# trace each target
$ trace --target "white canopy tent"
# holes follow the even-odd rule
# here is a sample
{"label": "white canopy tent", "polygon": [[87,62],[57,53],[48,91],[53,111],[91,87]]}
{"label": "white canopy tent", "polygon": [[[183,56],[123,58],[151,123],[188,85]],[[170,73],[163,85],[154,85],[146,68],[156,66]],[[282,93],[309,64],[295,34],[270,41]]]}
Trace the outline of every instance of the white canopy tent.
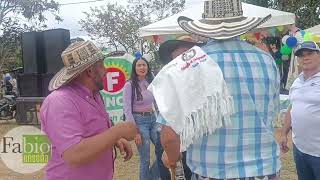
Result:
{"label": "white canopy tent", "polygon": [[320,24],[318,25],[317,25],[308,29],[304,30],[306,31],[316,35],[320,36]]}
{"label": "white canopy tent", "polygon": [[[196,0],[191,4],[183,11],[179,13],[159,21],[143,27],[139,29],[140,37],[146,37],[154,35],[160,35],[181,34],[187,34],[184,30],[179,27],[177,20],[179,16],[185,16],[192,19],[197,20],[202,19],[203,7],[204,7],[203,0]],[[263,17],[271,14],[272,18],[265,23],[259,26],[259,28],[273,27],[275,26],[288,25],[295,24],[295,15],[292,13],[285,12],[267,8],[257,6],[245,3],[242,3],[243,13],[244,11],[244,16],[253,17]]]}

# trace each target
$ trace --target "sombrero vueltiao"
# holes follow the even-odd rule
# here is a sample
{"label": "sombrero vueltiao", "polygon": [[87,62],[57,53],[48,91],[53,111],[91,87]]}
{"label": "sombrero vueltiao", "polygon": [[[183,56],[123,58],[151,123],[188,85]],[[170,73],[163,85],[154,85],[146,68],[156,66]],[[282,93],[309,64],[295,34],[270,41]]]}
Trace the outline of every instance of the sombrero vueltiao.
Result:
{"label": "sombrero vueltiao", "polygon": [[51,80],[48,87],[49,91],[51,91],[55,90],[68,83],[75,78],[81,73],[94,64],[99,61],[104,59],[103,55],[95,45],[90,41],[80,41],[74,43],[70,45],[63,51],[61,55],[64,66]]}
{"label": "sombrero vueltiao", "polygon": [[199,20],[193,20],[184,16],[180,16],[178,19],[178,22],[181,28],[190,33],[205,37],[211,38],[216,40],[227,39],[242,35],[251,30],[262,24],[271,18],[271,14],[265,17],[244,17],[243,14],[241,0],[210,0],[208,1],[204,1],[204,8],[203,19]]}

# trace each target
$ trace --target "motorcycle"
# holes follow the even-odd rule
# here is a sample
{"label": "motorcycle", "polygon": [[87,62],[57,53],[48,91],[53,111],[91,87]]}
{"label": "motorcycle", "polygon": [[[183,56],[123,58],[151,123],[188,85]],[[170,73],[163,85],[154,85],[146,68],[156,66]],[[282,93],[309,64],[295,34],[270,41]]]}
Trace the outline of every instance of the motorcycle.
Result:
{"label": "motorcycle", "polygon": [[0,120],[7,120],[15,119],[16,115],[16,96],[14,95],[4,95],[0,100]]}
{"label": "motorcycle", "polygon": [[[8,83],[5,82],[7,81],[2,81],[1,89],[0,104],[0,120],[7,120],[15,119],[16,117],[16,108],[17,104],[16,100],[17,96],[16,92],[13,91],[13,87],[12,84]],[[4,73],[18,73],[22,71],[22,68],[20,67],[17,68],[12,70]]]}

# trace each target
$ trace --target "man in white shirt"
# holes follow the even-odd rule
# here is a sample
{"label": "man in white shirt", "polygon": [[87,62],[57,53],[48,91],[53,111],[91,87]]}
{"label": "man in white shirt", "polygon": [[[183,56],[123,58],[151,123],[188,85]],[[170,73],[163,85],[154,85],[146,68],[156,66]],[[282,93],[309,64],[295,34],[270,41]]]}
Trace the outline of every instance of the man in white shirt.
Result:
{"label": "man in white shirt", "polygon": [[287,136],[291,128],[292,129],[293,151],[295,161],[299,180],[320,180],[320,133],[319,129],[320,125],[320,54],[320,47],[314,42],[309,41],[299,44],[294,54],[298,57],[298,63],[302,70],[302,72],[294,82],[290,89],[289,99],[290,98],[291,105],[288,109],[285,119],[280,145],[281,151],[285,153],[288,151],[287,140]]}

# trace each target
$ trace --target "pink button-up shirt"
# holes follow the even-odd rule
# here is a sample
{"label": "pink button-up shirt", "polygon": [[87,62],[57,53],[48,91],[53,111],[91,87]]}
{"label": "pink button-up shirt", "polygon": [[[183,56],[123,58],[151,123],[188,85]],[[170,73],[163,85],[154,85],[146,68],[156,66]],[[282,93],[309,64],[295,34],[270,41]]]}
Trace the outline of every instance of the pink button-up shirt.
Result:
{"label": "pink button-up shirt", "polygon": [[74,82],[51,93],[44,101],[41,107],[40,113],[41,119],[41,128],[48,136],[52,145],[52,156],[46,167],[46,180],[111,180],[113,176],[113,150],[109,149],[101,155],[95,160],[89,163],[76,168],[70,166],[63,160],[62,156],[63,152],[72,146],[79,143],[83,139],[99,134],[111,127],[111,123],[108,115],[104,107],[103,101],[99,93],[93,94],[85,87],[79,83]]}

